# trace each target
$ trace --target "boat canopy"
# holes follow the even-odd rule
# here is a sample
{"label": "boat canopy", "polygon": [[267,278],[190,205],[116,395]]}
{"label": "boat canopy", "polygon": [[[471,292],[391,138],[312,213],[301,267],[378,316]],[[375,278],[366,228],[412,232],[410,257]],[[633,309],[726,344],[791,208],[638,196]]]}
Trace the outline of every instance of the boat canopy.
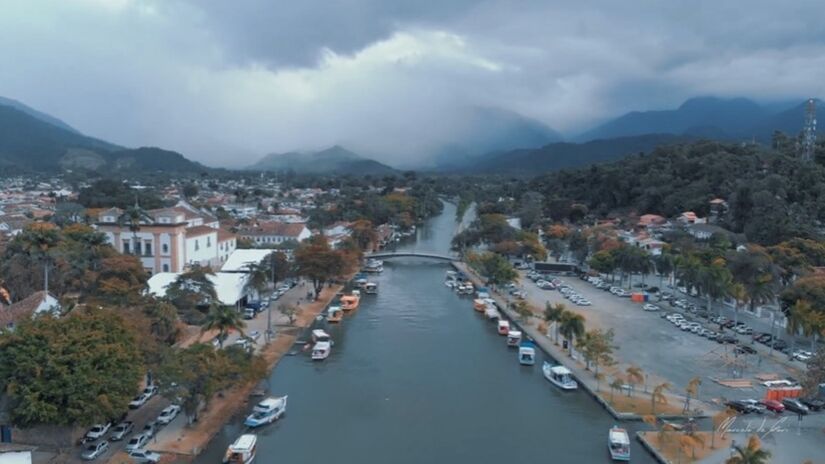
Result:
{"label": "boat canopy", "polygon": [[257,436],[253,434],[244,434],[239,437],[229,448],[234,452],[241,452],[250,451],[255,445],[257,440]]}
{"label": "boat canopy", "polygon": [[614,427],[610,431],[609,438],[612,443],[626,445],[630,444],[628,436],[625,430],[621,428]]}
{"label": "boat canopy", "polygon": [[553,374],[562,375],[572,375],[572,372],[567,368],[564,366],[558,365],[550,368],[550,370]]}
{"label": "boat canopy", "polygon": [[317,343],[313,346],[313,351],[321,351],[323,350],[327,351],[329,350],[331,346],[330,342],[326,341],[321,341]]}
{"label": "boat canopy", "polygon": [[508,337],[513,338],[520,338],[522,335],[521,331],[515,330],[510,330],[508,333]]}
{"label": "boat canopy", "polygon": [[312,336],[316,338],[316,339],[320,341],[324,340],[328,340],[331,336],[323,330],[321,329],[316,329],[312,331]]}

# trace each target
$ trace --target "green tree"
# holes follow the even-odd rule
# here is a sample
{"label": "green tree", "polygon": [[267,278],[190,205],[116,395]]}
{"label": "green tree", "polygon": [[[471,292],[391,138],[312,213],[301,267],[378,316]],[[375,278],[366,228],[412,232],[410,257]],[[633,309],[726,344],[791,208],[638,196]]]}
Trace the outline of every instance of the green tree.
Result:
{"label": "green tree", "polygon": [[545,306],[544,317],[547,322],[554,324],[555,328],[554,333],[555,331],[555,343],[558,344],[559,330],[559,326],[562,319],[567,311],[565,305],[562,303],[552,304],[547,302]]}
{"label": "green tree", "polygon": [[772,453],[769,451],[761,448],[761,443],[756,435],[751,435],[746,446],[737,445],[732,448],[736,451],[736,455],[729,458],[725,461],[725,464],[764,464],[768,463]]}
{"label": "green tree", "polygon": [[572,358],[572,352],[574,343],[574,339],[579,341],[585,332],[585,319],[582,315],[568,311],[566,311],[562,316],[560,323],[559,331],[568,341],[569,354]]}
{"label": "green tree", "polygon": [[224,306],[213,302],[202,324],[201,328],[202,332],[213,330],[217,330],[219,345],[222,349],[225,341],[229,333],[234,330],[238,331],[242,337],[244,333],[243,329],[246,325],[238,311],[231,307]]}
{"label": "green tree", "polygon": [[246,272],[247,278],[244,284],[244,290],[246,294],[253,293],[260,299],[265,291],[269,288],[271,279],[271,269],[267,262],[262,262],[260,263],[249,263],[246,267]]}
{"label": "green tree", "polygon": [[518,274],[507,259],[498,254],[489,252],[477,254],[472,253],[467,256],[467,262],[478,272],[485,277],[490,285],[502,285],[511,282],[517,278]]}
{"label": "green tree", "polygon": [[208,307],[217,300],[217,294],[214,284],[210,278],[213,274],[210,268],[195,265],[189,270],[179,275],[166,289],[166,298],[177,308],[182,319],[189,324],[200,324],[203,319],[203,315],[197,308]]}
{"label": "green tree", "polygon": [[671,388],[671,383],[665,382],[655,386],[651,394],[651,414],[654,415],[656,414],[656,405],[661,404],[665,405],[669,402],[665,392]]}
{"label": "green tree", "polygon": [[599,329],[590,330],[586,332],[580,345],[587,363],[588,370],[591,363],[594,367],[594,372],[597,382],[597,392],[599,389],[601,376],[599,370],[600,366],[608,367],[617,364],[613,357],[613,351],[618,348],[614,344],[614,332],[612,328],[606,331]]}
{"label": "green tree", "polygon": [[298,274],[303,276],[312,281],[316,297],[320,294],[324,283],[339,275],[343,272],[345,265],[342,254],[331,248],[326,238],[322,235],[316,235],[301,243],[299,247],[295,250],[294,256]]}
{"label": "green tree", "polygon": [[632,366],[627,367],[625,371],[627,378],[627,382],[631,387],[631,391],[628,395],[629,397],[631,393],[635,393],[636,385],[643,384],[645,380],[644,374],[642,370],[639,366],[634,366],[630,365]]}
{"label": "green tree", "polygon": [[44,424],[65,425],[88,425],[120,416],[137,390],[143,370],[135,336],[117,312],[105,309],[76,310],[60,319],[45,316],[22,322],[14,331],[0,334],[0,384],[10,400],[12,422],[17,426],[26,427]]}

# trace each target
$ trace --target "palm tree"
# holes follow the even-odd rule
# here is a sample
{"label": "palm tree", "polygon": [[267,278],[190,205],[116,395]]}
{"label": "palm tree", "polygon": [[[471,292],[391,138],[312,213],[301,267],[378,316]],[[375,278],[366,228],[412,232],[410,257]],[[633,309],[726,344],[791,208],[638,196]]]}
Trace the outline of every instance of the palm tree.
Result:
{"label": "palm tree", "polygon": [[695,256],[691,255],[683,256],[678,257],[676,260],[676,273],[682,285],[686,287],[689,293],[692,288],[697,287],[700,280],[700,276],[702,267],[702,262]]}
{"label": "palm tree", "polygon": [[734,322],[738,325],[738,315],[740,306],[748,302],[748,295],[746,290],[744,286],[740,283],[733,283],[730,287],[729,291],[729,295],[735,300],[734,309]]}
{"label": "palm tree", "polygon": [[[636,385],[644,383],[644,375],[642,369],[638,366],[630,366],[626,368],[627,382],[631,387],[631,392],[635,392]],[[630,394],[627,395],[630,396]]]}
{"label": "palm tree", "polygon": [[611,393],[610,402],[613,403],[614,399],[614,391],[618,391],[622,389],[624,385],[624,382],[622,378],[618,376],[617,375],[609,385],[611,389]]}
{"label": "palm tree", "polygon": [[244,285],[244,292],[247,293],[255,292],[259,298],[260,298],[264,290],[268,288],[270,284],[270,269],[268,265],[264,263],[248,263],[246,267],[247,273],[247,279]]}
{"label": "palm tree", "polygon": [[726,268],[723,260],[719,259],[709,265],[700,267],[698,275],[698,286],[707,299],[707,309],[708,313],[712,313],[712,302],[729,294],[730,288],[732,284],[732,278],[729,270]]}
{"label": "palm tree", "polygon": [[243,336],[244,334],[243,329],[246,325],[241,316],[234,308],[228,306],[224,306],[217,303],[213,303],[210,308],[202,325],[201,329],[202,333],[211,330],[218,330],[218,339],[220,348],[223,348],[223,344],[230,331],[237,330]]}
{"label": "palm tree", "polygon": [[656,404],[662,404],[666,405],[668,403],[668,399],[664,392],[671,388],[671,383],[665,382],[654,387],[653,391],[651,394],[651,414],[655,415],[655,408]]}
{"label": "palm tree", "polygon": [[574,338],[577,339],[581,338],[585,332],[585,319],[582,315],[568,311],[565,311],[562,316],[559,329],[561,333],[568,341],[569,354],[572,358],[573,342]]}
{"label": "palm tree", "polygon": [[60,240],[59,229],[52,224],[48,223],[35,223],[28,227],[26,231],[20,235],[23,251],[35,261],[42,261],[44,268],[44,291],[49,292],[49,273],[50,267],[54,259],[52,249],[57,246]]}
{"label": "palm tree", "polygon": [[670,275],[674,271],[675,265],[675,260],[672,254],[668,252],[663,252],[653,258],[653,265],[660,278],[660,288],[664,288],[664,279],[665,275]]}
{"label": "palm tree", "polygon": [[550,304],[550,302],[546,303],[544,315],[545,320],[555,325],[554,331],[555,333],[555,344],[558,344],[559,328],[559,323],[562,319],[563,315],[567,312],[564,303]]}
{"label": "palm tree", "polygon": [[739,445],[733,447],[737,454],[726,460],[724,464],[766,464],[771,456],[771,452],[761,448],[761,444],[758,437],[756,435],[752,435],[749,439],[746,448]]}
{"label": "palm tree", "polygon": [[698,390],[701,383],[701,378],[695,375],[689,382],[685,390],[686,392],[686,400],[684,409],[683,413],[687,413],[690,409],[690,401],[692,397],[698,397]]}
{"label": "palm tree", "polygon": [[130,248],[130,252],[135,255],[139,255],[137,234],[140,229],[143,222],[147,222],[151,223],[153,220],[145,210],[141,208],[136,198],[135,205],[125,210],[117,219],[118,225],[122,227],[127,226],[132,233],[132,239]]}
{"label": "palm tree", "polygon": [[791,335],[791,345],[789,353],[793,353],[795,350],[795,344],[796,338],[799,332],[805,325],[808,317],[812,310],[811,306],[807,301],[800,299],[795,302],[788,313],[786,329],[787,333]]}

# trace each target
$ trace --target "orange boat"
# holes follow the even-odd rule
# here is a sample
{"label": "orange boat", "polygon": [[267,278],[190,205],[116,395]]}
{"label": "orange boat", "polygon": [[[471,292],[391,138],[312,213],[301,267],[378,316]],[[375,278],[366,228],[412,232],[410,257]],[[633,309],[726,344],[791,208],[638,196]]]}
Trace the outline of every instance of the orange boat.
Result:
{"label": "orange boat", "polygon": [[328,312],[327,321],[331,323],[337,323],[341,321],[343,317],[343,312],[340,306],[329,306]]}
{"label": "orange boat", "polygon": [[473,307],[476,311],[480,312],[484,312],[486,308],[486,302],[482,299],[474,299],[473,302]]}
{"label": "orange boat", "polygon": [[347,295],[340,298],[341,308],[345,311],[349,311],[357,309],[359,307],[360,299],[359,295]]}

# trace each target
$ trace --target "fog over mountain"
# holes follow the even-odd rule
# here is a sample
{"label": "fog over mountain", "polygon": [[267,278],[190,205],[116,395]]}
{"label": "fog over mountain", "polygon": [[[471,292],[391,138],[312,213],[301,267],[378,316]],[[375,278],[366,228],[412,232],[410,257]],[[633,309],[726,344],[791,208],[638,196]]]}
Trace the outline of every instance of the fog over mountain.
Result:
{"label": "fog over mountain", "polygon": [[[392,166],[411,166],[488,149],[531,148],[522,144],[550,142],[556,130],[567,140],[627,112],[672,109],[694,96],[746,97],[762,104],[825,95],[821,71],[825,66],[824,2],[804,0],[780,7],[766,0],[700,1],[565,2],[525,0],[516,8],[506,0],[459,0],[447,2],[407,2],[380,0],[351,0],[339,2],[273,2],[266,0],[120,0],[36,1],[11,0],[4,3],[0,27],[11,40],[0,41],[0,52],[8,66],[0,66],[0,94],[56,117],[70,127],[121,146],[157,146],[183,153],[189,158],[211,165],[239,167],[251,164],[267,153],[320,149],[338,144]],[[512,132],[478,143],[486,131],[466,129],[473,116],[467,108],[488,108],[525,119]]]}

